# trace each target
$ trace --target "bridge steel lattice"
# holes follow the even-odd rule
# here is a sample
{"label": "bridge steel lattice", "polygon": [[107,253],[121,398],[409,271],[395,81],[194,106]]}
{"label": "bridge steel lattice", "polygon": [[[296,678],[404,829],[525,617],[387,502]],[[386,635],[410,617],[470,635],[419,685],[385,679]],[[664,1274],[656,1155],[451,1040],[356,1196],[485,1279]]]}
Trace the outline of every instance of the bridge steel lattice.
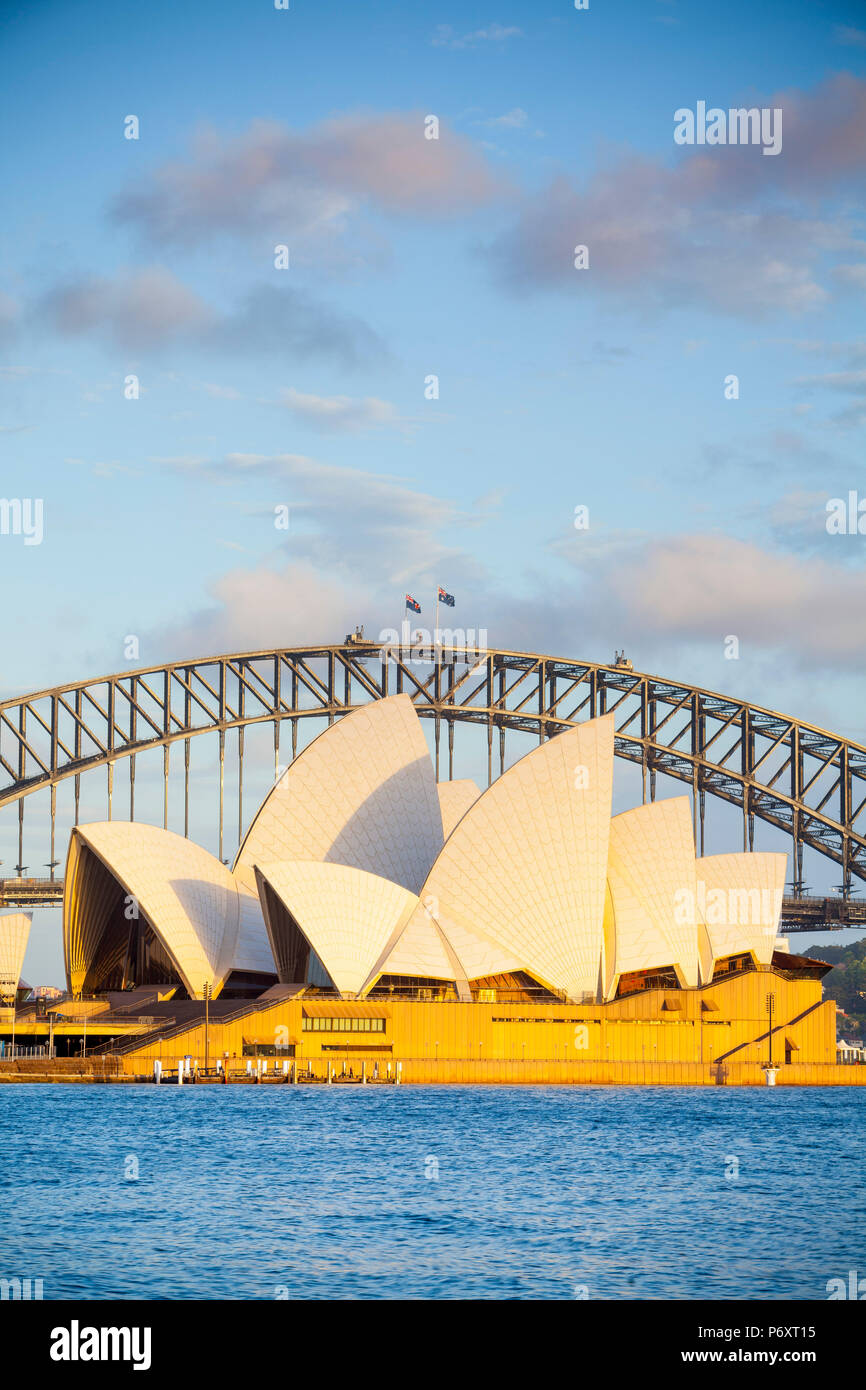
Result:
{"label": "bridge steel lattice", "polygon": [[453,776],[455,726],[466,722],[486,728],[488,782],[506,767],[506,734],[518,730],[544,740],[581,721],[609,712],[616,718],[615,754],[640,768],[643,800],[655,798],[658,773],[674,778],[691,788],[697,851],[703,855],[707,793],[740,809],[744,849],[754,849],[755,817],[792,836],[794,896],[803,893],[803,850],[807,845],[841,866],[845,901],[855,879],[866,878],[866,747],[781,713],[699,688],[632,670],[628,665],[606,665],[531,653],[451,647],[382,649],[378,644],[348,639],[344,644],[239,653],[125,671],[0,702],[0,809],[18,804],[18,875],[23,874],[24,814],[29,797],[47,787],[50,798],[50,887],[43,900],[54,900],[56,788],[64,780],[74,778],[74,821],[78,823],[81,776],[106,768],[109,819],[115,814],[114,769],[120,760],[129,759],[129,819],[135,820],[135,760],[148,749],[163,748],[164,822],[167,826],[171,747],[181,744],[184,769],[184,834],[189,834],[190,740],[206,733],[217,734],[219,765],[219,855],[224,851],[224,780],[227,731],[238,730],[238,840],[243,836],[243,730],[255,724],[272,723],[275,770],[279,767],[282,732],[288,728],[292,759],[297,755],[299,724],[311,718],[334,720],[368,702],[397,692],[409,693],[421,718],[433,721],[436,775]]}

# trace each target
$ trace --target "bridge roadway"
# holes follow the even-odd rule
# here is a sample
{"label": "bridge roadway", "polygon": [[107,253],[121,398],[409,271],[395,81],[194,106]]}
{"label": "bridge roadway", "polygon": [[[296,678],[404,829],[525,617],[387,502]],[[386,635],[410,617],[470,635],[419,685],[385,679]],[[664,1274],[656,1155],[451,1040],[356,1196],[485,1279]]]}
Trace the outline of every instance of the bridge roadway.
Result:
{"label": "bridge roadway", "polygon": [[[866,901],[859,901],[839,895],[827,897],[802,895],[784,897],[779,930],[786,933],[844,930],[866,925]],[[34,908],[61,905],[63,897],[63,879],[16,878],[0,879],[0,909],[19,907]]]}

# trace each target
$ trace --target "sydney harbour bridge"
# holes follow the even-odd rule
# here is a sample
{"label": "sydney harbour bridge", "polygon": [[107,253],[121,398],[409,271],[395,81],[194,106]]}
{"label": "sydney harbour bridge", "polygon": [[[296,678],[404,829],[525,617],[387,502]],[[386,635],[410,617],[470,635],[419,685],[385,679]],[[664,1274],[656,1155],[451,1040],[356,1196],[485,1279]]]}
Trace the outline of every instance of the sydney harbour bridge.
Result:
{"label": "sydney harbour bridge", "polygon": [[[697,852],[704,854],[708,794],[736,809],[741,827],[725,850],[754,849],[756,817],[790,837],[791,883],[782,918],[785,931],[823,930],[866,922],[866,904],[852,897],[866,876],[866,747],[792,717],[710,691],[636,671],[622,658],[608,665],[523,652],[450,646],[384,648],[354,633],[341,644],[232,654],[125,671],[0,702],[0,817],[14,817],[5,843],[17,843],[17,864],[0,881],[0,906],[43,906],[61,902],[64,844],[58,841],[57,788],[72,782],[71,824],[78,824],[82,790],[100,779],[104,811],[98,818],[135,820],[136,760],[162,749],[163,825],[169,826],[169,777],[183,777],[183,834],[190,834],[191,743],[209,737],[219,784],[214,807],[219,858],[242,839],[245,732],[259,725],[272,726],[274,772],[297,755],[308,721],[331,722],[368,702],[396,693],[409,693],[421,718],[431,722],[437,778],[454,776],[455,728],[473,724],[486,754],[488,784],[505,768],[508,735],[544,741],[578,722],[606,713],[615,715],[615,754],[639,770],[642,799],[654,800],[659,775],[682,782],[691,794]],[[815,850],[839,866],[841,883],[836,897],[811,897],[805,888],[803,849]],[[37,861],[51,872],[34,878],[24,861],[26,818],[35,814],[46,841]],[[226,758],[231,760],[238,836],[226,824]],[[115,788],[115,771],[124,763],[123,787]]]}

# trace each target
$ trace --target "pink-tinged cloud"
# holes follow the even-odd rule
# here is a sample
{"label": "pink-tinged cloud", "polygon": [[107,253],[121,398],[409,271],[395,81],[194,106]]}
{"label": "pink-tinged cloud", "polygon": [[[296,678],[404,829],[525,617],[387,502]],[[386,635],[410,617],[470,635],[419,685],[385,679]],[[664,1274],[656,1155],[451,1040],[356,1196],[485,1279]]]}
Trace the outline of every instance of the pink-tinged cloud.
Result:
{"label": "pink-tinged cloud", "polygon": [[60,332],[70,336],[84,335],[94,331],[104,331],[119,345],[135,348],[145,348],[171,341],[205,327],[210,319],[210,312],[202,300],[184,285],[169,271],[160,266],[121,274],[113,279],[94,276],[82,281],[55,289],[48,297],[47,306]]}
{"label": "pink-tinged cloud", "polygon": [[[828,298],[823,265],[827,253],[863,254],[866,249],[850,219],[821,202],[866,184],[866,82],[841,73],[810,92],[780,93],[761,102],[732,100],[730,106],[765,104],[783,109],[783,145],[780,154],[767,159],[756,146],[675,147],[672,141],[670,161],[627,155],[578,186],[570,177],[558,176],[542,194],[524,198],[517,221],[490,247],[489,254],[502,279],[514,289],[553,288],[584,296],[599,292],[618,295],[634,305],[668,307],[690,304],[751,318],[779,312],[799,314],[822,306]],[[575,247],[589,247],[589,268],[575,269]]]}
{"label": "pink-tinged cloud", "polygon": [[[600,620],[622,640],[636,645],[686,643],[716,647],[730,633],[766,654],[783,652],[790,668],[811,667],[816,661],[844,669],[866,664],[866,570],[851,565],[863,537],[836,536],[835,558],[828,559],[829,543],[820,556],[794,554],[782,549],[769,550],[731,536],[711,533],[635,538],[601,549],[572,542],[562,551],[584,576],[580,607],[591,614],[594,628]],[[816,523],[826,520],[825,501],[817,494],[812,498]]]}
{"label": "pink-tinged cloud", "polygon": [[[847,672],[866,666],[866,575],[861,556],[863,538],[826,534],[826,498],[820,492],[796,493],[771,516],[777,541],[771,549],[725,534],[572,533],[552,550],[566,565],[553,584],[550,574],[523,574],[516,589],[513,575],[497,574],[478,560],[472,527],[453,501],[422,492],[401,479],[333,466],[302,456],[230,455],[220,460],[191,462],[183,468],[210,482],[236,483],[239,496],[269,499],[261,512],[262,528],[271,526],[273,504],[288,504],[292,523],[286,543],[274,539],[271,563],[254,570],[233,570],[212,590],[213,604],[165,638],[173,655],[185,640],[188,651],[306,641],[339,640],[355,622],[365,622],[373,633],[392,624],[403,593],[429,594],[444,577],[461,602],[457,624],[487,627],[492,645],[598,659],[624,643],[640,655],[641,669],[683,674],[682,654],[715,665],[727,636],[736,635],[744,648],[790,673],[820,669]],[[732,673],[723,667],[708,683],[723,690]]]}
{"label": "pink-tinged cloud", "polygon": [[197,135],[190,160],[167,164],[116,200],[113,212],[118,219],[135,224],[156,244],[196,245],[223,234],[257,235],[303,242],[317,240],[338,245],[345,236],[347,219],[366,208],[390,214],[441,217],[474,209],[501,194],[502,185],[475,146],[441,122],[437,139],[426,139],[424,112],[339,117],[299,133],[275,122],[256,121],[237,139],[225,139],[212,130]]}
{"label": "pink-tinged cloud", "polygon": [[324,304],[304,292],[284,284],[250,289],[230,310],[217,312],[164,267],[157,266],[58,285],[43,298],[39,312],[64,336],[91,336],[126,350],[147,352],[170,346],[183,346],[210,354],[268,355],[275,360],[287,359],[330,358],[347,367],[382,359],[386,349],[376,333],[362,320]]}

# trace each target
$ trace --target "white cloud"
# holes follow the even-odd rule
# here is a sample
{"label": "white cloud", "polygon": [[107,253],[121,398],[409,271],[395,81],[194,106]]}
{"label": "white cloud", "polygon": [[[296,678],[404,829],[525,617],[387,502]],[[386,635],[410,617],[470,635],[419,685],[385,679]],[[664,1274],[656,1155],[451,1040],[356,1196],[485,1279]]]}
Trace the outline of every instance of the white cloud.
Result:
{"label": "white cloud", "polygon": [[456,49],[475,47],[488,42],[502,43],[509,39],[523,37],[523,31],[515,26],[504,26],[498,23],[493,23],[484,28],[458,35],[450,25],[441,25],[437,27],[431,42],[435,46]]}
{"label": "white cloud", "polygon": [[835,267],[833,273],[840,282],[862,290],[866,290],[866,263],[858,264],[843,264]]}
{"label": "white cloud", "polygon": [[232,387],[228,387],[213,383],[204,383],[204,388],[207,394],[212,398],[218,399],[237,400],[242,399],[242,393]]}
{"label": "white cloud", "polygon": [[358,432],[370,429],[400,425],[401,419],[394,405],[389,402],[372,397],[356,399],[346,396],[323,397],[299,392],[292,388],[280,392],[280,402],[301,422],[321,432]]}
{"label": "white cloud", "polygon": [[488,119],[478,123],[486,126],[503,129],[517,129],[525,126],[528,119],[527,113],[521,108],[514,108],[508,112],[500,116]]}
{"label": "white cloud", "polygon": [[833,31],[833,37],[836,42],[846,46],[866,48],[866,31],[858,29],[852,26],[835,25]]}

